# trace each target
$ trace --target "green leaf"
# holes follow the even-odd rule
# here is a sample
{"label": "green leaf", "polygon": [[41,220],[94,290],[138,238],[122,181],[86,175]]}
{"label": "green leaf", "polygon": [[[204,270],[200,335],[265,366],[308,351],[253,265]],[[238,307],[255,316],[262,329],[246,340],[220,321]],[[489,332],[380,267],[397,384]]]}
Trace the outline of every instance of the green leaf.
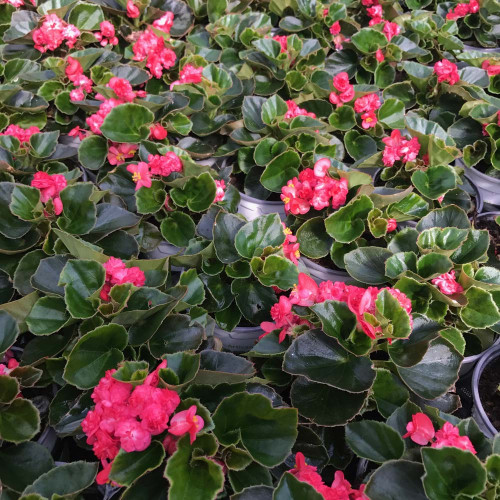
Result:
{"label": "green leaf", "polygon": [[385,268],[386,262],[393,254],[388,250],[378,247],[364,247],[353,250],[344,256],[344,261],[347,271],[351,276],[359,281],[369,284],[381,284],[387,282],[385,274]]}
{"label": "green leaf", "polygon": [[286,290],[292,288],[298,281],[299,272],[297,267],[293,262],[286,258],[278,255],[271,255],[263,259],[256,257],[252,258],[251,265],[252,271],[259,281],[266,286],[276,286],[282,290]]}
{"label": "green leaf", "polygon": [[[320,426],[335,426],[344,425],[358,414],[365,403],[368,393],[351,393],[339,390],[330,386],[309,381],[304,377],[298,377],[292,385],[290,396],[292,404],[299,412],[303,416]],[[332,406],[331,401],[337,402]]]}
{"label": "green leaf", "polygon": [[240,260],[240,256],[237,251],[235,245],[235,237],[240,228],[245,225],[245,221],[240,217],[234,214],[231,214],[224,211],[221,211],[217,214],[213,228],[213,237],[215,252],[219,260],[225,264],[230,264]]}
{"label": "green leaf", "polygon": [[182,273],[179,282],[180,285],[187,286],[188,290],[182,301],[190,305],[197,305],[202,303],[205,299],[205,295],[204,284],[198,276],[196,269],[190,269]]}
{"label": "green leaf", "polygon": [[453,264],[447,256],[436,253],[433,253],[424,255],[417,260],[417,274],[424,279],[429,279],[434,278],[448,272],[453,268]]}
{"label": "green leaf", "polygon": [[270,125],[274,125],[276,121],[281,120],[289,109],[286,103],[282,98],[277,95],[275,95],[270,98],[266,100],[262,107],[261,114],[263,123]]}
{"label": "green leaf", "polygon": [[396,298],[386,289],[379,292],[375,303],[376,305],[376,319],[382,324],[382,334],[387,338],[407,338],[410,334],[412,329],[409,315]]}
{"label": "green leaf", "polygon": [[356,32],[351,38],[352,43],[359,49],[362,53],[367,54],[375,53],[378,49],[384,48],[387,44],[387,39],[384,34],[372,28],[363,28]]}
{"label": "green leaf", "polygon": [[417,243],[422,253],[436,252],[448,256],[452,254],[465,240],[469,234],[469,230],[463,229],[451,228],[433,228],[422,231],[418,238]]}
{"label": "green leaf", "polygon": [[[224,476],[221,465],[212,460],[208,457],[203,455],[204,450],[201,443],[208,440],[214,440],[213,436],[199,436],[191,446],[189,443],[189,436],[184,436],[178,441],[176,452],[168,459],[165,474],[170,483],[170,488],[168,494],[169,499],[174,500],[190,499],[195,500],[215,500],[218,492],[222,490],[224,482]],[[215,441],[212,445],[216,446]]]}
{"label": "green leaf", "polygon": [[187,207],[194,212],[202,212],[208,209],[215,199],[216,193],[216,183],[208,172],[205,172],[196,177],[190,177],[186,183],[180,188],[174,188],[170,190],[170,196],[175,204],[182,207]]}
{"label": "green leaf", "polygon": [[48,157],[52,155],[56,149],[57,143],[59,136],[59,131],[54,131],[52,132],[44,132],[33,134],[30,138],[29,142],[35,156],[42,158]]}
{"label": "green leaf", "polygon": [[376,369],[376,377],[373,386],[373,396],[377,405],[378,411],[386,418],[390,416],[394,411],[405,403],[409,397],[409,392],[401,383],[397,377],[390,371],[382,368]]}
{"label": "green leaf", "polygon": [[470,229],[470,223],[466,213],[461,209],[453,205],[442,208],[433,210],[419,221],[417,225],[417,230],[421,231],[435,227],[445,228],[448,227],[455,227],[461,229]]}
{"label": "green leaf", "polygon": [[235,298],[236,303],[243,316],[249,321],[254,324],[258,324],[269,319],[269,313],[270,309],[277,301],[274,291],[268,287],[264,286],[258,282],[245,279],[235,279],[231,286],[231,291]]}
{"label": "green leaf", "polygon": [[216,385],[222,383],[231,384],[236,384],[250,378],[255,375],[255,369],[252,363],[246,359],[228,352],[222,352],[206,350],[201,353],[200,369],[196,378],[196,384]]}
{"label": "green leaf", "polygon": [[39,432],[40,420],[40,416],[38,411],[31,401],[21,398],[16,398],[10,405],[0,409],[0,439],[8,442],[19,443],[30,440]]}
{"label": "green leaf", "polygon": [[430,342],[429,347],[421,360],[413,366],[407,367],[397,366],[398,373],[405,384],[420,397],[426,399],[434,399],[445,394],[458,378],[458,371],[463,358],[449,342],[443,339],[438,338]]}
{"label": "green leaf", "polygon": [[391,461],[384,464],[374,472],[366,486],[365,493],[371,500],[398,500],[404,498],[408,500],[429,500],[424,491],[421,477],[424,473],[423,466],[419,463],[402,460]]}
{"label": "green leaf", "polygon": [[175,211],[168,214],[166,218],[162,222],[160,227],[162,235],[168,242],[178,247],[186,247],[191,239],[195,236],[195,223],[189,215],[179,211]]}
{"label": "green leaf", "polygon": [[263,105],[266,101],[266,99],[262,97],[254,96],[245,96],[243,100],[242,111],[244,123],[246,128],[253,132],[260,132],[266,129],[266,124],[262,120],[262,115],[261,113]]}
{"label": "green leaf", "polygon": [[300,165],[300,156],[294,151],[289,150],[272,159],[265,169],[260,179],[263,186],[267,189],[274,192],[280,193],[283,186],[291,179],[299,175],[298,169]]}
{"label": "green leaf", "polygon": [[0,479],[4,485],[12,489],[17,492],[21,492],[41,475],[51,470],[54,466],[54,461],[48,449],[38,443],[29,441],[16,446],[5,447],[0,450]]}
{"label": "green leaf", "polygon": [[442,196],[448,191],[455,188],[457,181],[455,172],[453,167],[440,165],[438,166],[431,166],[426,171],[420,170],[416,170],[412,175],[411,179],[416,188],[426,197],[435,200]]}
{"label": "green leaf", "polygon": [[59,297],[45,296],[47,297],[41,297],[34,305],[26,319],[26,322],[31,333],[38,335],[48,335],[57,332],[66,324],[70,317],[66,310],[66,305],[64,300]]}
{"label": "green leaf", "polygon": [[148,472],[160,466],[165,456],[165,451],[161,443],[154,440],[146,450],[138,452],[125,452],[122,448],[113,461],[113,464],[109,476],[111,479],[121,485],[128,486]]}
{"label": "green leaf", "polygon": [[21,219],[27,221],[33,221],[42,215],[43,208],[40,199],[40,191],[37,189],[29,186],[15,185],[12,191],[12,196],[10,205],[10,209],[12,213]]}
{"label": "green leaf", "polygon": [[149,127],[154,120],[154,116],[152,112],[143,106],[131,103],[127,103],[114,107],[106,117],[101,127],[102,134],[111,141],[122,143],[137,143],[149,136]]}
{"label": "green leaf", "polygon": [[296,233],[297,240],[300,245],[300,252],[307,257],[314,259],[325,257],[329,252],[332,245],[333,241],[326,233],[325,228],[324,219],[320,217],[316,217],[311,219],[310,219],[300,226]]}
{"label": "green leaf", "polygon": [[23,491],[23,495],[38,494],[43,497],[50,498],[66,496],[70,496],[76,494],[90,486],[94,481],[98,467],[98,463],[90,463],[82,461],[67,463],[54,468],[42,475],[32,484]]}
{"label": "green leaf", "polygon": [[354,109],[349,106],[342,106],[335,109],[330,115],[328,119],[329,123],[336,129],[344,131],[350,130],[352,128],[356,125],[356,122]]}
{"label": "green leaf", "polygon": [[0,404],[8,404],[14,400],[19,393],[19,389],[20,390],[18,381],[12,376],[6,374],[4,375],[0,375]]}
{"label": "green leaf", "polygon": [[405,127],[405,106],[403,102],[397,99],[391,98],[385,100],[378,112],[378,118],[382,124],[391,129],[400,129]]}
{"label": "green leaf", "polygon": [[[253,486],[266,487],[272,486],[273,482],[268,468],[261,465],[256,462],[251,462],[246,468],[240,471],[230,470],[228,475],[231,486],[235,492],[241,492],[241,494],[253,490]],[[253,496],[251,500],[257,500]],[[270,500],[270,496],[268,496],[267,500]],[[272,494],[272,488],[271,490],[271,496]]]}
{"label": "green leaf", "polygon": [[[141,214],[149,214],[157,212],[164,207],[166,196],[165,185],[160,180],[153,180],[150,188],[143,186],[135,192],[135,196],[137,208],[137,212]],[[174,213],[180,213],[179,211]]]}
{"label": "green leaf", "polygon": [[96,205],[90,200],[93,192],[93,185],[90,183],[78,183],[67,187],[61,191],[60,196],[63,206],[63,213],[58,219],[58,225],[65,232],[73,234],[86,234],[93,228],[96,223]]}
{"label": "green leaf", "polygon": [[122,351],[126,347],[128,339],[127,332],[123,326],[115,324],[111,324],[98,327],[90,332],[81,337],[69,355],[67,363],[65,367],[63,377],[69,383],[81,389],[89,389],[96,386],[107,370],[115,368],[124,357]]}
{"label": "green leaf", "polygon": [[105,278],[105,271],[103,266],[98,262],[86,260],[69,260],[64,267],[60,275],[59,285],[64,285],[65,299],[68,310],[72,317],[81,319],[91,317],[96,313],[98,298],[94,298],[98,291],[102,288]]}
{"label": "green leaf", "polygon": [[368,420],[359,421],[351,423],[346,426],[346,440],[351,449],[360,457],[365,458],[373,462],[382,463],[389,460],[398,459],[402,457],[405,447],[404,442],[398,432],[385,423]]}
{"label": "green leaf", "polygon": [[273,247],[281,246],[285,239],[285,236],[279,215],[277,214],[270,214],[260,216],[244,225],[237,233],[235,239],[235,246],[240,255],[250,259],[255,256],[259,256],[263,254],[264,249],[270,246]]}
{"label": "green leaf", "polygon": [[152,355],[158,358],[165,354],[197,349],[200,345],[202,341],[204,333],[203,327],[197,323],[192,323],[189,316],[180,314],[175,314],[167,317],[150,340],[149,345]]}
{"label": "green leaf", "polygon": [[465,293],[465,297],[467,298],[467,305],[459,311],[460,317],[465,324],[472,328],[480,328],[480,329],[492,326],[500,320],[500,312],[491,294],[487,291],[475,286],[471,286]]}
{"label": "green leaf", "polygon": [[282,463],[289,454],[297,436],[297,410],[290,408],[273,408],[269,399],[259,394],[237,393],[223,400],[218,407],[213,416],[215,427],[214,432],[220,443],[226,446],[239,443],[248,451],[254,460],[268,467],[272,467]]}
{"label": "green leaf", "polygon": [[486,471],[479,460],[472,453],[453,447],[446,447],[439,449],[427,447],[422,449],[422,456],[425,473],[423,480],[424,488],[427,496],[433,500],[447,500],[451,498],[456,498],[463,495],[471,497],[482,493],[486,484]]}
{"label": "green leaf", "polygon": [[105,163],[108,152],[108,142],[104,137],[96,135],[90,135],[82,140],[78,149],[78,161],[85,167],[92,170],[97,170]]}
{"label": "green leaf", "polygon": [[272,500],[320,500],[324,497],[314,489],[314,487],[304,481],[300,481],[295,477],[289,473],[285,473],[282,477],[277,487],[272,496]]}
{"label": "green leaf", "polygon": [[19,328],[15,318],[5,311],[0,310],[0,356],[4,353],[13,345],[17,338],[19,334]]}
{"label": "green leaf", "polygon": [[371,361],[365,357],[359,357],[351,354],[340,346],[337,340],[319,331],[310,331],[301,335],[294,340],[285,354],[283,364],[283,370],[294,375],[301,375],[312,381],[326,384],[350,392],[362,392],[368,390],[373,383],[375,376]]}
{"label": "green leaf", "polygon": [[356,161],[374,155],[377,151],[377,145],[374,139],[355,130],[350,130],[345,134],[344,141],[345,147],[350,156]]}
{"label": "green leaf", "polygon": [[[378,65],[374,74],[374,82],[379,88],[384,89],[388,87],[393,83],[395,78],[396,72],[392,65],[388,61],[384,61]],[[392,97],[388,96],[384,96],[386,99]]]}
{"label": "green leaf", "polygon": [[335,241],[342,243],[350,243],[362,235],[365,230],[365,221],[369,213],[373,208],[373,203],[367,195],[361,195],[360,197],[353,200],[348,204],[338,210],[328,217],[325,221],[326,232],[333,237]]}
{"label": "green leaf", "polygon": [[74,25],[81,30],[90,31],[99,29],[100,23],[104,21],[104,15],[101,6],[84,2],[78,2],[76,6],[71,10],[68,21],[69,23]]}

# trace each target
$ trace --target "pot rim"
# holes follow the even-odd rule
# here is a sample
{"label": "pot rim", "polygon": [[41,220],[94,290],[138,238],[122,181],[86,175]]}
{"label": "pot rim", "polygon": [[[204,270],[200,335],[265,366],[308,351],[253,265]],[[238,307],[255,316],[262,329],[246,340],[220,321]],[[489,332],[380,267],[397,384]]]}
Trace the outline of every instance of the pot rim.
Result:
{"label": "pot rim", "polygon": [[500,431],[494,427],[486,413],[482,404],[479,393],[479,381],[484,370],[490,363],[500,356],[500,345],[494,345],[488,350],[486,352],[479,361],[474,369],[472,380],[473,401],[476,409],[480,416],[483,420],[486,427],[493,435],[497,434]]}
{"label": "pot rim", "polygon": [[493,53],[498,53],[500,52],[500,48],[496,48],[492,47],[489,48],[485,47],[478,47],[470,45],[464,43],[464,49],[468,51],[484,52]]}
{"label": "pot rim", "polygon": [[236,326],[233,330],[229,331],[225,330],[219,326],[215,324],[215,331],[221,332],[232,333],[252,333],[258,331],[263,331],[261,327],[260,326],[244,327]]}
{"label": "pot rim", "polygon": [[284,205],[282,201],[276,201],[262,200],[249,196],[244,193],[240,191],[240,195],[241,199],[260,205],[276,206],[281,205],[283,206],[283,211],[284,209]]}
{"label": "pot rim", "polygon": [[478,360],[491,350],[497,346],[500,345],[500,335],[497,334],[495,339],[492,345],[481,352],[475,355],[468,356],[464,357],[462,364],[466,362],[470,363],[475,362]]}
{"label": "pot rim", "polygon": [[495,217],[499,215],[500,215],[500,211],[491,211],[489,212],[485,212],[478,214],[476,218],[480,218]]}
{"label": "pot rim", "polygon": [[305,265],[308,270],[314,270],[320,272],[331,274],[336,274],[344,276],[350,276],[347,271],[343,270],[334,270],[320,265],[316,263],[310,259],[304,256],[301,256],[301,259]]}
{"label": "pot rim", "polygon": [[[468,170],[472,170],[474,171],[474,175],[476,175],[483,180],[490,182],[496,183],[500,184],[500,179],[495,177],[490,176],[482,172],[474,167],[467,167],[461,162],[465,169],[465,174],[467,177],[467,172]],[[471,180],[470,178],[469,181]],[[473,183],[473,178],[472,181]]]}

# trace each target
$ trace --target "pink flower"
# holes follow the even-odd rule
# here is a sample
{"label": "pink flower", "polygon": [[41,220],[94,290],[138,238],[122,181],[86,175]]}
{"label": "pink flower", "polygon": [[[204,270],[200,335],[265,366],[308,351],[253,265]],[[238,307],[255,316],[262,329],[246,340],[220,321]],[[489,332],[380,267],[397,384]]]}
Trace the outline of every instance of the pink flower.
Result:
{"label": "pink flower", "polygon": [[446,19],[451,20],[456,20],[465,16],[471,13],[475,13],[479,11],[479,4],[477,0],[470,0],[470,3],[459,3],[455,8],[450,10],[446,15]]}
{"label": "pink flower", "polygon": [[307,275],[303,273],[299,273],[298,284],[294,288],[290,295],[290,300],[291,304],[296,304],[300,306],[308,307],[315,304],[319,288],[314,279]]}
{"label": "pink flower", "polygon": [[226,186],[224,180],[215,180],[216,188],[216,196],[214,200],[214,203],[222,201],[224,199]]}
{"label": "pink flower", "polygon": [[329,9],[328,8],[324,8],[322,13],[324,18],[325,17],[328,15],[329,11]]}
{"label": "pink flower", "polygon": [[331,25],[329,30],[332,35],[337,35],[340,33],[341,29],[341,27],[339,21],[336,21]]}
{"label": "pink flower", "polygon": [[81,101],[85,99],[85,95],[82,89],[81,88],[77,88],[70,91],[70,100],[73,101]]}
{"label": "pink flower", "polygon": [[287,100],[286,103],[288,107],[288,110],[285,115],[284,118],[288,120],[288,119],[292,119],[298,116],[308,116],[312,118],[316,118],[316,115],[313,113],[311,113],[304,109],[299,107],[293,100]]}
{"label": "pink flower", "polygon": [[401,132],[398,130],[393,130],[390,137],[383,138],[382,141],[386,145],[383,154],[383,162],[385,166],[393,166],[396,161],[401,160],[404,162],[413,161],[416,159],[420,150],[420,145],[417,138],[413,138],[409,141],[401,136]]}
{"label": "pink flower", "polygon": [[383,51],[381,49],[377,49],[375,56],[377,61],[379,62],[383,62],[385,59],[385,57]]}
{"label": "pink flower", "polygon": [[141,426],[141,423],[134,419],[128,419],[119,422],[115,430],[115,435],[120,438],[120,442],[121,446],[126,452],[141,451],[145,450],[151,444],[151,434]]}
{"label": "pink flower", "polygon": [[400,26],[396,23],[386,21],[383,28],[383,31],[387,38],[389,42],[394,36],[399,35],[401,30]]}
{"label": "pink flower", "polygon": [[371,93],[373,94],[368,94],[359,98],[355,100],[354,108],[357,113],[372,112],[379,108],[381,104],[378,94]]}
{"label": "pink flower", "polygon": [[62,201],[60,200],[59,193],[66,187],[67,183],[66,178],[60,174],[55,174],[51,175],[42,171],[36,172],[32,181],[31,182],[31,186],[40,190],[40,199],[43,203],[47,203],[51,198],[53,203],[55,215],[61,215],[63,208]]}
{"label": "pink flower", "polygon": [[127,3],[126,8],[127,12],[127,16],[131,18],[136,18],[140,16],[140,11],[139,9],[132,0],[128,0]]}
{"label": "pink flower", "polygon": [[443,60],[436,62],[434,66],[434,72],[438,77],[438,82],[446,82],[452,85],[458,82],[460,78],[458,73],[458,69],[456,65],[448,60],[444,58]]}
{"label": "pink flower", "polygon": [[327,158],[321,158],[321,159],[317,161],[314,165],[314,175],[319,178],[324,177],[326,176],[331,166],[331,161]]}
{"label": "pink flower", "polygon": [[150,188],[152,184],[150,169],[148,164],[144,162],[140,162],[136,165],[128,165],[126,170],[133,174],[132,179],[136,184],[135,190],[137,190],[144,186],[145,187]]}
{"label": "pink flower", "polygon": [[369,26],[372,26],[381,23],[383,20],[383,10],[381,5],[377,4],[376,4],[371,7],[367,8],[367,13],[371,18],[370,23],[369,21]]}
{"label": "pink flower", "polygon": [[163,73],[163,69],[170,69],[175,63],[176,59],[176,55],[174,51],[165,47],[165,42],[163,38],[156,35],[151,29],[148,29],[141,33],[137,41],[134,45],[132,49],[134,53],[134,61],[141,61],[146,60],[146,66],[156,78],[161,78]]}
{"label": "pink flower", "polygon": [[477,453],[473,445],[468,436],[460,436],[459,429],[447,421],[440,430],[436,432],[436,441],[432,444],[432,448],[441,448],[447,446],[456,447],[465,451],[469,451],[474,454]]}
{"label": "pink flower", "polygon": [[168,434],[167,435],[164,439],[162,444],[166,452],[169,456],[173,455],[177,449],[177,441],[172,435]]}
{"label": "pink flower", "polygon": [[35,126],[32,126],[26,129],[14,124],[11,124],[6,128],[4,132],[0,133],[0,135],[11,136],[16,138],[22,143],[28,143],[32,135],[40,132],[39,128]]}
{"label": "pink flower", "polygon": [[392,218],[391,218],[387,220],[387,232],[391,232],[397,229],[397,223],[396,219]]}
{"label": "pink flower", "polygon": [[338,95],[334,92],[331,93],[329,99],[331,103],[340,106],[344,103],[350,102],[354,97],[355,93],[354,90],[354,86],[349,83],[349,75],[345,72],[341,72],[336,75],[333,79],[333,85],[339,93]]}
{"label": "pink flower", "polygon": [[173,152],[168,152],[163,156],[150,154],[148,157],[149,166],[151,170],[151,174],[163,176],[167,177],[173,172],[182,172],[183,166],[181,159]]}
{"label": "pink flower", "polygon": [[486,70],[488,75],[488,76],[492,76],[499,75],[500,73],[500,64],[491,64],[489,60],[485,60],[482,64],[482,69]]}
{"label": "pink flower", "polygon": [[417,413],[412,416],[412,421],[407,424],[406,428],[408,432],[401,437],[405,438],[410,437],[412,441],[420,445],[424,446],[428,444],[434,438],[435,434],[434,428],[432,422],[428,416],[423,413]]}
{"label": "pink flower", "polygon": [[135,99],[136,95],[132,88],[132,87],[129,81],[125,79],[117,77],[112,77],[109,82],[107,86],[111,88],[115,93],[120,100],[127,102],[131,102]]}
{"label": "pink flower", "polygon": [[56,50],[65,40],[68,48],[72,48],[76,42],[77,38],[80,36],[80,32],[74,25],[68,24],[57,16],[56,14],[47,14],[41,26],[33,31],[32,38],[35,45],[35,48],[41,52],[45,52],[48,50]]}
{"label": "pink flower", "polygon": [[456,280],[455,275],[455,271],[453,270],[448,273],[445,273],[431,280],[431,283],[439,287],[441,292],[446,295],[450,295],[463,292],[463,288]]}
{"label": "pink flower", "polygon": [[190,441],[191,445],[196,439],[196,435],[204,426],[203,418],[196,414],[197,409],[196,405],[193,405],[188,409],[175,414],[170,423],[169,429],[169,433],[177,436],[181,436],[187,433],[190,435]]}
{"label": "pink flower", "polygon": [[174,86],[183,84],[200,83],[202,80],[202,75],[203,67],[196,67],[187,63],[179,73],[179,80],[173,82],[170,86],[170,90],[172,90]]}
{"label": "pink flower", "polygon": [[280,44],[281,48],[280,52],[283,53],[287,51],[287,36],[280,36],[278,35],[273,37],[273,40],[277,41]]}
{"label": "pink flower", "polygon": [[282,223],[284,229],[285,237],[285,241],[283,244],[283,252],[286,258],[287,258],[297,265],[298,263],[298,258],[300,258],[300,250],[299,252],[300,245],[297,241],[297,237],[293,235],[291,230],[286,227],[285,223]]}
{"label": "pink flower", "polygon": [[153,27],[166,33],[169,33],[171,28],[172,28],[174,20],[174,16],[173,12],[169,11],[167,11],[163,16],[153,22]]}
{"label": "pink flower", "polygon": [[377,123],[377,118],[376,114],[372,111],[364,113],[361,115],[362,123],[362,127],[363,129],[367,129],[375,127]]}
{"label": "pink flower", "polygon": [[128,159],[133,157],[137,151],[139,145],[124,143],[113,143],[109,148],[107,157],[108,161],[111,165],[120,165],[124,163]]}
{"label": "pink flower", "polygon": [[70,81],[75,82],[83,73],[83,69],[79,61],[75,59],[68,55],[67,60],[67,65],[65,71],[66,76],[68,77]]}
{"label": "pink flower", "polygon": [[110,21],[104,21],[100,23],[100,31],[94,33],[95,38],[99,41],[101,46],[105,46],[109,44],[112,45],[118,45],[118,39],[115,35],[115,27]]}
{"label": "pink flower", "polygon": [[150,127],[150,139],[152,138],[156,140],[162,140],[166,138],[167,136],[167,131],[160,123],[156,123]]}

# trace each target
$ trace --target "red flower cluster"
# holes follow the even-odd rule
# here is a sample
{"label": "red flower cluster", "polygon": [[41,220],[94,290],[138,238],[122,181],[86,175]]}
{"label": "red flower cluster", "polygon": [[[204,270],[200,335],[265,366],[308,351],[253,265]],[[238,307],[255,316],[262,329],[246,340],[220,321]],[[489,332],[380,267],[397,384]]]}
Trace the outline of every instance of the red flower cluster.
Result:
{"label": "red flower cluster", "polygon": [[272,37],[272,39],[276,41],[280,44],[281,48],[280,52],[283,53],[287,51],[287,36],[284,35],[282,36],[277,35]]}
{"label": "red flower cluster", "polygon": [[124,262],[120,259],[111,256],[108,261],[103,264],[106,274],[105,283],[102,288],[100,294],[100,298],[105,301],[109,301],[109,292],[114,285],[129,283],[137,287],[142,287],[145,283],[145,276],[143,271],[138,267],[131,267],[127,268]]}
{"label": "red flower cluster", "polygon": [[52,51],[56,49],[65,41],[68,48],[73,48],[80,34],[80,32],[76,26],[67,23],[61,19],[55,14],[47,14],[40,28],[33,31],[32,38],[36,49],[43,53],[48,50]]}
{"label": "red flower cluster", "polygon": [[452,271],[443,274],[431,280],[431,283],[437,286],[444,295],[450,295],[460,293],[464,290],[462,286],[456,281],[455,272],[453,269]]}
{"label": "red flower cluster", "polygon": [[500,74],[500,64],[493,64],[488,60],[484,60],[482,64],[482,69],[486,70],[489,77],[493,76],[498,75]]}
{"label": "red flower cluster", "polygon": [[383,154],[383,162],[386,167],[392,167],[396,161],[402,160],[405,163],[416,159],[420,150],[420,145],[417,137],[415,137],[409,140],[401,136],[401,132],[398,130],[393,130],[390,136],[382,139],[382,142],[386,145]]}
{"label": "red flower cluster", "polygon": [[95,38],[99,41],[101,46],[105,46],[109,44],[112,45],[118,45],[118,39],[115,35],[115,27],[111,22],[107,21],[100,22],[100,31],[94,33]]}
{"label": "red flower cluster", "polygon": [[150,188],[152,182],[151,175],[157,175],[167,177],[173,172],[182,172],[183,166],[181,159],[173,152],[167,152],[164,156],[150,154],[148,157],[148,163],[144,162],[140,162],[136,165],[128,165],[126,170],[133,174],[132,179],[136,184],[136,190],[143,186]]}
{"label": "red flower cluster", "polygon": [[7,365],[0,363],[0,376],[3,375],[9,375],[11,371],[18,367],[19,365],[19,361],[18,361],[13,357],[8,360]]}
{"label": "red flower cluster", "polygon": [[459,3],[455,8],[450,10],[446,15],[446,19],[451,20],[456,20],[460,18],[464,17],[469,14],[478,12],[480,7],[477,0],[470,0],[470,3]]}
{"label": "red flower cluster", "polygon": [[140,15],[140,11],[139,9],[132,0],[128,0],[126,6],[127,16],[133,19],[139,17]]}
{"label": "red flower cluster", "polygon": [[47,203],[51,198],[53,205],[55,215],[60,215],[63,210],[63,205],[59,195],[62,190],[66,187],[67,183],[66,178],[60,174],[55,174],[51,175],[42,171],[36,172],[32,181],[31,182],[31,186],[40,190],[40,199],[42,203]]}
{"label": "red flower cluster", "polygon": [[446,82],[452,85],[458,82],[460,78],[458,73],[458,69],[456,65],[448,60],[444,59],[435,63],[434,68],[434,72],[438,77],[438,82]]}
{"label": "red flower cluster", "polygon": [[154,77],[158,78],[162,78],[163,69],[168,69],[174,66],[176,59],[176,54],[172,49],[165,47],[165,42],[163,38],[155,34],[151,29],[148,29],[141,33],[137,41],[133,46],[134,58],[135,61],[142,61],[146,60],[146,67],[150,70]]}
{"label": "red flower cluster", "polygon": [[91,93],[93,84],[92,80],[84,75],[83,68],[78,60],[68,56],[66,70],[65,68],[65,73],[69,80],[77,87],[70,92],[70,99],[73,101],[82,101],[85,97],[84,91],[87,93]]}
{"label": "red flower cluster", "polygon": [[335,471],[334,480],[331,486],[325,485],[322,478],[318,472],[316,467],[306,464],[304,455],[299,451],[296,455],[296,461],[295,468],[289,471],[292,475],[296,477],[299,481],[309,483],[326,500],[368,500],[368,498],[363,492],[366,485],[362,485],[359,490],[353,489],[350,483],[345,479],[342,471]]}
{"label": "red flower cluster", "polygon": [[331,204],[332,208],[336,209],[345,204],[348,191],[348,181],[344,178],[337,180],[328,176],[327,172],[331,165],[328,159],[324,158],[317,161],[313,169],[305,169],[299,173],[299,177],[292,178],[282,189],[281,199],[285,205],[285,212],[290,212],[295,215],[308,213],[311,207],[317,210],[321,210],[327,207]]}
{"label": "red flower cluster", "polygon": [[374,111],[381,107],[379,96],[373,93],[372,94],[368,94],[355,100],[354,109],[357,113],[361,113],[362,125],[363,129],[367,129],[375,127],[377,123],[377,117]]}
{"label": "red flower cluster", "polygon": [[106,86],[112,89],[118,98],[124,102],[132,102],[136,97],[137,93],[133,91],[132,87],[129,81],[123,78],[116,77],[112,77]]}
{"label": "red flower cluster", "polygon": [[170,11],[167,11],[163,16],[153,22],[153,27],[157,29],[166,33],[169,33],[171,28],[172,28],[174,19],[174,13]]}
{"label": "red flower cluster", "polygon": [[[2,0],[1,2],[0,0],[0,4],[5,3],[5,4],[9,4],[17,8],[24,6],[24,1],[22,0]],[[32,5],[35,6],[36,6],[36,0],[31,0]]]}
{"label": "red flower cluster", "polygon": [[[417,413],[412,416],[412,421],[407,424],[406,428],[408,432],[401,437],[405,438],[410,437],[412,441],[422,446],[428,445],[430,442],[432,448],[455,447],[476,454],[474,447],[468,436],[460,436],[459,429],[448,422],[443,425],[441,429],[435,432],[432,422],[428,416],[423,413]],[[435,442],[431,441],[435,438]]]}
{"label": "red flower cluster", "polygon": [[84,432],[87,436],[87,443],[93,446],[94,455],[101,461],[105,469],[96,476],[98,484],[108,483],[112,462],[121,448],[126,452],[143,451],[150,445],[152,436],[159,435],[168,429],[171,434],[179,436],[189,433],[193,442],[197,432],[204,427],[203,419],[195,415],[196,407],[180,412],[168,421],[180,403],[179,395],[173,390],[158,387],[159,379],[159,370],[168,366],[164,359],[155,371],[148,375],[143,384],[135,387],[131,384],[114,379],[112,375],[117,370],[108,370],[91,395],[96,407],[88,412],[81,425]]}
{"label": "red flower cluster", "polygon": [[292,261],[296,266],[298,263],[298,258],[300,258],[300,253],[299,249],[300,245],[297,241],[297,236],[293,235],[291,229],[287,228],[284,222],[282,223],[284,230],[285,236],[285,240],[283,244],[283,250],[285,257]]}
{"label": "red flower cluster", "polygon": [[312,118],[316,118],[315,114],[304,109],[299,107],[293,100],[287,100],[286,102],[288,109],[284,117],[284,119],[289,120],[287,119],[292,119],[298,116],[308,116]]}
{"label": "red flower cluster", "polygon": [[390,22],[383,19],[383,11],[382,6],[378,4],[378,1],[377,1],[369,5],[373,5],[366,9],[368,14],[371,18],[369,22],[369,26],[378,25],[376,24],[384,23],[383,32],[388,40],[389,41],[395,36],[400,34],[401,28],[397,23]]}
{"label": "red flower cluster", "polygon": [[318,286],[314,280],[304,273],[300,273],[298,285],[294,287],[289,297],[281,296],[278,303],[271,308],[271,316],[275,323],[267,322],[261,323],[261,327],[265,332],[264,336],[274,330],[282,328],[279,338],[279,342],[283,341],[286,336],[293,333],[292,327],[298,325],[309,324],[309,322],[300,318],[292,312],[292,306],[296,305],[304,307],[309,307],[317,303],[321,303],[327,300],[334,300],[346,303],[351,311],[356,315],[358,328],[371,338],[376,339],[378,334],[382,332],[382,327],[371,324],[365,317],[365,312],[372,317],[376,315],[376,300],[381,290],[388,290],[391,295],[395,297],[403,308],[410,316],[410,325],[413,321],[411,314],[412,306],[411,302],[405,294],[394,288],[384,288],[370,287],[366,289],[355,286],[351,286],[341,282],[324,281]]}
{"label": "red flower cluster", "polygon": [[349,83],[349,77],[346,72],[342,72],[333,77],[333,85],[337,92],[330,92],[329,99],[331,103],[339,107],[346,103],[351,101],[354,97],[355,93],[354,86]]}
{"label": "red flower cluster", "polygon": [[11,136],[16,138],[22,143],[28,143],[32,135],[40,132],[39,128],[35,126],[32,126],[27,129],[25,129],[15,124],[11,124],[6,128],[4,132],[0,133],[0,135]]}
{"label": "red flower cluster", "polygon": [[105,118],[113,108],[123,103],[124,102],[117,99],[106,99],[101,104],[98,111],[86,118],[86,122],[89,126],[92,132],[101,136],[101,132],[100,128],[103,123]]}
{"label": "red flower cluster", "polygon": [[182,69],[179,73],[179,80],[172,82],[170,86],[170,90],[172,90],[174,86],[178,85],[196,83],[200,83],[202,80],[202,75],[203,67],[196,67],[187,63]]}

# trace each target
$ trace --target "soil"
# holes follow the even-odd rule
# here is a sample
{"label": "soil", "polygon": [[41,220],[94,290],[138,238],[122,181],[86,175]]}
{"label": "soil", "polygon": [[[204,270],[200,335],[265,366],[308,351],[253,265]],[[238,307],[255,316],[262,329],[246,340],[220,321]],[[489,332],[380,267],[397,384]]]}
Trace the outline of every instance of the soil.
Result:
{"label": "soil", "polygon": [[481,403],[493,426],[498,430],[500,430],[500,392],[499,388],[500,384],[500,359],[496,358],[493,362],[489,363],[484,370],[479,381],[479,392]]}
{"label": "soil", "polygon": [[497,260],[500,260],[500,225],[497,224],[495,220],[491,219],[481,218],[475,221],[475,227],[479,229],[487,229],[490,234],[490,238],[492,242],[492,247],[494,251],[494,255],[496,256]]}

